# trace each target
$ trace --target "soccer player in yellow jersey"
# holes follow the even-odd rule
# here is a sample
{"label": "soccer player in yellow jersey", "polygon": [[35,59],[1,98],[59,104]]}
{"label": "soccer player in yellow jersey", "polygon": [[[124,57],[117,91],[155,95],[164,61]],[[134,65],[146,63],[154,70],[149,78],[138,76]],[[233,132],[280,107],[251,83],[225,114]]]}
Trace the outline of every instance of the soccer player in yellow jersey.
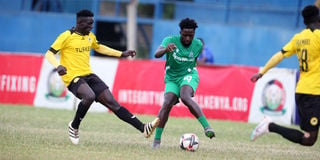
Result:
{"label": "soccer player in yellow jersey", "polygon": [[302,14],[306,28],[299,33],[295,34],[291,40],[285,45],[281,51],[274,54],[269,60],[259,73],[252,76],[251,79],[254,83],[260,78],[271,68],[275,66],[285,58],[296,54],[299,62],[300,77],[296,87],[295,99],[298,107],[298,113],[301,118],[300,127],[304,132],[298,130],[284,127],[276,124],[270,118],[266,117],[261,121],[253,131],[251,135],[251,141],[266,133],[273,132],[281,135],[285,138],[292,142],[300,144],[304,146],[311,146],[316,142],[319,128],[320,108],[320,25],[319,10],[315,5],[310,5],[303,8]]}
{"label": "soccer player in yellow jersey", "polygon": [[[136,52],[133,50],[128,50],[123,52],[113,49],[101,44],[97,41],[96,37],[91,31],[94,22],[93,13],[88,10],[82,10],[77,13],[76,20],[76,27],[75,27],[60,34],[45,54],[46,59],[56,68],[58,73],[68,88],[77,98],[82,99],[78,106],[74,119],[68,124],[69,136],[70,139],[73,144],[79,144],[79,127],[81,121],[85,116],[92,103],[95,101],[102,104],[115,113],[116,116],[122,120],[130,124],[143,133],[146,138],[150,137],[150,136],[159,123],[159,119],[157,118],[151,122],[144,124],[136,117],[129,112],[126,108],[121,106],[114,98],[107,85],[91,70],[90,63],[90,51],[93,49],[102,54],[118,57],[136,56]],[[60,53],[60,62],[56,59],[54,55]]]}

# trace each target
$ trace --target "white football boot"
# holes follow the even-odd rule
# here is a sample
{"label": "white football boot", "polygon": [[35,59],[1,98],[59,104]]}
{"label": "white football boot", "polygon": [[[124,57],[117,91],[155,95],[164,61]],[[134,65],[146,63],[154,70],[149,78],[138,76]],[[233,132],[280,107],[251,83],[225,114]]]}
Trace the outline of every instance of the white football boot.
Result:
{"label": "white football boot", "polygon": [[79,130],[77,129],[75,129],[71,126],[72,122],[71,120],[68,125],[69,138],[73,144],[77,145],[79,142]]}
{"label": "white football boot", "polygon": [[252,132],[250,137],[251,141],[253,141],[257,139],[259,137],[267,133],[269,133],[269,128],[268,128],[270,123],[272,122],[271,119],[267,118],[269,117],[264,117],[264,118],[255,128]]}

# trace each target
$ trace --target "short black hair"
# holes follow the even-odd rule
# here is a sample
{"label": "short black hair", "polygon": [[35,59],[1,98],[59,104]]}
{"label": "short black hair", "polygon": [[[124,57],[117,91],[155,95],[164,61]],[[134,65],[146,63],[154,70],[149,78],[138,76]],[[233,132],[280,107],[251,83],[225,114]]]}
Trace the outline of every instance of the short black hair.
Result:
{"label": "short black hair", "polygon": [[319,10],[316,6],[312,5],[309,5],[305,7],[304,8],[301,13],[304,19],[304,24],[306,25],[316,22],[320,20],[319,15]]}
{"label": "short black hair", "polygon": [[183,30],[185,28],[189,29],[193,29],[195,30],[198,26],[195,20],[189,18],[185,18],[184,20],[183,18],[179,24],[181,30]]}
{"label": "short black hair", "polygon": [[77,12],[77,18],[82,17],[92,17],[95,15],[89,10],[85,9],[83,10],[79,10],[81,11]]}

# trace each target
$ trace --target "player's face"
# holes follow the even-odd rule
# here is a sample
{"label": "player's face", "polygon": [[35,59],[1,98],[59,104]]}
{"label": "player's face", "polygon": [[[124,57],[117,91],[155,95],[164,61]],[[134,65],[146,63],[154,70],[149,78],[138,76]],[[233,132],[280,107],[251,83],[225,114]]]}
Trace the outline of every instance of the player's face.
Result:
{"label": "player's face", "polygon": [[187,47],[191,44],[195,34],[195,30],[193,29],[185,28],[180,31],[181,39],[180,39],[182,44],[186,47]]}
{"label": "player's face", "polygon": [[77,21],[77,25],[76,27],[78,32],[79,32],[85,35],[90,34],[88,33],[92,30],[94,21],[93,17],[79,17]]}

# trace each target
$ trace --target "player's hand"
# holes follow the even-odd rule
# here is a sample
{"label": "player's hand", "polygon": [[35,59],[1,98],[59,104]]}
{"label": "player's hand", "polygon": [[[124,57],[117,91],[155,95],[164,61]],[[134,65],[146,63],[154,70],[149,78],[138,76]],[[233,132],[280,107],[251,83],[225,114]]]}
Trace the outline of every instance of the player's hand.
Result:
{"label": "player's hand", "polygon": [[255,82],[263,76],[264,75],[260,73],[256,73],[258,74],[254,74],[251,78],[251,81],[254,82]]}
{"label": "player's hand", "polygon": [[134,50],[129,50],[122,52],[122,55],[120,56],[124,57],[128,57],[129,56],[134,57],[136,55],[136,51]]}
{"label": "player's hand", "polygon": [[165,52],[170,52],[175,51],[173,50],[177,48],[175,44],[171,43],[169,44],[168,44],[165,50]]}
{"label": "player's hand", "polygon": [[63,75],[67,74],[67,70],[64,66],[60,65],[57,67],[57,71],[60,76],[64,76]]}

